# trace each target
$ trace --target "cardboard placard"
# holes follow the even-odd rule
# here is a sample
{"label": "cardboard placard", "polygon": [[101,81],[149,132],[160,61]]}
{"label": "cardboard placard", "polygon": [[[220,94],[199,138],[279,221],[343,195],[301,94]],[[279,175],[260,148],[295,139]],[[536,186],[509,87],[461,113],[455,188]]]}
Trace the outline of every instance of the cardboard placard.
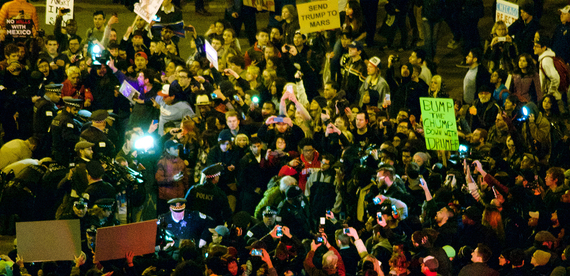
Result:
{"label": "cardboard placard", "polygon": [[146,21],[146,22],[151,23],[152,19],[161,7],[163,0],[140,0],[140,1],[134,4],[134,12]]}
{"label": "cardboard placard", "polygon": [[304,34],[320,31],[335,29],[340,28],[340,18],[338,10],[338,1],[318,1],[307,3],[297,5],[298,15],[301,32]]}
{"label": "cardboard placard", "polygon": [[243,0],[243,5],[255,8],[257,9],[258,5],[260,6],[262,10],[266,10],[270,11],[275,12],[275,2],[272,0]]}
{"label": "cardboard placard", "polygon": [[519,6],[516,4],[507,1],[501,0],[497,0],[496,7],[496,14],[495,21],[501,21],[505,22],[506,25],[509,26],[517,20],[518,20],[519,16]]}
{"label": "cardboard placard", "polygon": [[454,103],[452,99],[420,97],[421,110],[426,146],[428,150],[439,150],[456,151],[459,147],[459,140],[457,130],[454,106]]}
{"label": "cardboard placard", "polygon": [[22,222],[16,223],[16,235],[18,242],[18,254],[27,262],[59,261],[74,260],[74,256],[79,256],[81,253],[81,233],[79,220],[54,220],[50,221]]}
{"label": "cardboard placard", "polygon": [[179,21],[174,23],[163,24],[159,22],[157,22],[152,26],[153,34],[156,30],[156,32],[161,32],[163,27],[168,26],[173,30],[174,34],[175,35],[181,38],[185,38],[185,34],[186,32],[184,29],[184,23],[183,21]]}
{"label": "cardboard placard", "polygon": [[7,35],[12,37],[15,38],[28,38],[33,36],[33,24],[34,24],[32,19],[6,19],[6,27]]}
{"label": "cardboard placard", "polygon": [[46,0],[46,25],[54,25],[59,9],[63,8],[66,9],[70,9],[70,12],[64,15],[63,16],[63,25],[68,19],[73,19],[74,7],[74,0]]}
{"label": "cardboard placard", "polygon": [[218,54],[217,52],[206,39],[205,44],[205,50],[207,59],[213,64],[216,69],[218,69]]}
{"label": "cardboard placard", "polygon": [[134,87],[132,87],[125,79],[122,84],[119,89],[119,90],[123,96],[125,96],[130,102],[134,104],[135,103],[133,99],[139,99],[140,93],[141,92],[137,91]]}
{"label": "cardboard placard", "polygon": [[141,255],[153,253],[155,252],[155,248],[157,229],[157,219],[152,220],[118,226],[106,227],[97,229],[95,253],[95,261],[101,261],[119,259],[125,258],[127,252],[131,251],[136,255]]}

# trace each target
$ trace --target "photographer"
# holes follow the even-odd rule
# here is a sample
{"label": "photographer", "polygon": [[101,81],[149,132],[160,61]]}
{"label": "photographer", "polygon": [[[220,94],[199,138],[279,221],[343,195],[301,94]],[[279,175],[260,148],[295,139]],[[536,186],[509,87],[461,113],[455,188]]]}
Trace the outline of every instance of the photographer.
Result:
{"label": "photographer", "polygon": [[101,109],[108,110],[114,108],[115,98],[118,96],[119,92],[115,91],[115,87],[120,85],[118,79],[114,76],[112,71],[108,70],[106,58],[103,57],[99,59],[100,66],[93,62],[92,69],[84,82],[85,88],[90,90],[93,96],[93,102],[90,110],[96,110]]}

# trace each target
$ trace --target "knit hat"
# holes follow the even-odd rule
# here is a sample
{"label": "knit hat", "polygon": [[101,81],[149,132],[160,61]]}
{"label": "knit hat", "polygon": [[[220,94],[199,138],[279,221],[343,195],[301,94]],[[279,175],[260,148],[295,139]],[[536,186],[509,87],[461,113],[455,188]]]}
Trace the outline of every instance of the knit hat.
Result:
{"label": "knit hat", "polygon": [[551,253],[541,250],[536,250],[532,257],[533,258],[536,260],[536,264],[539,266],[543,266],[547,264],[549,262],[551,255]]}
{"label": "knit hat", "polygon": [[456,252],[454,248],[453,247],[449,245],[445,245],[442,249],[444,250],[448,258],[454,258],[456,256]]}
{"label": "knit hat", "polygon": [[296,197],[302,195],[302,190],[297,186],[292,186],[287,189],[286,194],[287,199],[291,199]]}
{"label": "knit hat", "polygon": [[552,242],[556,241],[556,238],[554,236],[554,235],[547,231],[541,231],[537,233],[535,237],[535,241],[540,242]]}

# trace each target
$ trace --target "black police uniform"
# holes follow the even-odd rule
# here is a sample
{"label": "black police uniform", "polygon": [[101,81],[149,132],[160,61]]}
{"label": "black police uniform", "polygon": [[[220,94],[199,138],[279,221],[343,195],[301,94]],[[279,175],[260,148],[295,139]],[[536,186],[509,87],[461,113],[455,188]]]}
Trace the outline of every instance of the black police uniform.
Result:
{"label": "black police uniform", "polygon": [[259,240],[268,234],[273,230],[274,225],[270,227],[267,227],[264,222],[260,222],[250,228],[246,234],[247,239],[251,238],[255,238]]}
{"label": "black police uniform", "polygon": [[51,151],[51,137],[48,133],[53,119],[57,116],[58,109],[55,103],[48,99],[44,96],[36,101],[34,105],[33,126],[33,130],[34,136],[38,138],[39,141],[37,157],[42,158],[50,155]]}
{"label": "black police uniform", "polygon": [[116,152],[115,151],[115,146],[108,138],[105,132],[95,127],[91,126],[83,131],[80,136],[81,138],[94,144],[93,149],[94,156],[97,156],[99,154],[112,158],[115,157]]}
{"label": "black police uniform", "polygon": [[212,218],[198,211],[190,211],[186,210],[183,219],[177,222],[172,217],[172,211],[159,216],[159,227],[164,227],[164,229],[170,232],[177,238],[175,246],[178,247],[180,240],[188,239],[194,241],[197,246],[200,239],[207,241],[211,236],[210,228],[215,228],[216,224]]}
{"label": "black police uniform", "polygon": [[70,163],[74,154],[74,146],[79,141],[81,124],[75,118],[75,116],[65,110],[61,110],[63,111],[52,120],[50,132],[52,133],[52,155],[57,162],[66,166]]}
{"label": "black police uniform", "polygon": [[201,212],[213,218],[218,225],[222,224],[226,221],[230,219],[232,212],[230,208],[226,194],[216,185],[209,182],[193,186],[190,190],[186,199],[188,200],[188,209]]}

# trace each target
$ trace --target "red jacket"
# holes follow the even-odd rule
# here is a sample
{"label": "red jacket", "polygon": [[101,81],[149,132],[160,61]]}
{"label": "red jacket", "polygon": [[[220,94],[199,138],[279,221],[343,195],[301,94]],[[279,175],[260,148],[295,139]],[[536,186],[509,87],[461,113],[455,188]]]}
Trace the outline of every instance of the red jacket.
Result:
{"label": "red jacket", "polygon": [[79,88],[79,92],[76,86],[75,88],[68,79],[66,79],[63,83],[62,92],[61,90],[62,94],[61,97],[71,97],[75,99],[81,99],[85,100],[88,99],[93,102],[93,98],[92,94],[89,89],[86,89],[83,85]]}
{"label": "red jacket", "polygon": [[[173,198],[183,198],[185,194],[189,187],[188,182],[189,178],[184,161],[178,157],[173,158],[169,156],[168,158],[163,156],[158,163],[158,168],[156,173],[155,178],[159,187],[158,195],[160,199],[169,200]],[[174,181],[174,176],[181,172],[183,173],[183,178],[177,181]]]}
{"label": "red jacket", "polygon": [[304,191],[305,191],[306,183],[308,178],[311,173],[315,173],[319,170],[314,170],[316,169],[320,169],[321,165],[320,161],[319,160],[319,155],[318,151],[315,150],[312,162],[309,163],[305,158],[303,154],[300,155],[300,159],[304,164],[304,168],[301,172],[299,178],[299,187]]}

